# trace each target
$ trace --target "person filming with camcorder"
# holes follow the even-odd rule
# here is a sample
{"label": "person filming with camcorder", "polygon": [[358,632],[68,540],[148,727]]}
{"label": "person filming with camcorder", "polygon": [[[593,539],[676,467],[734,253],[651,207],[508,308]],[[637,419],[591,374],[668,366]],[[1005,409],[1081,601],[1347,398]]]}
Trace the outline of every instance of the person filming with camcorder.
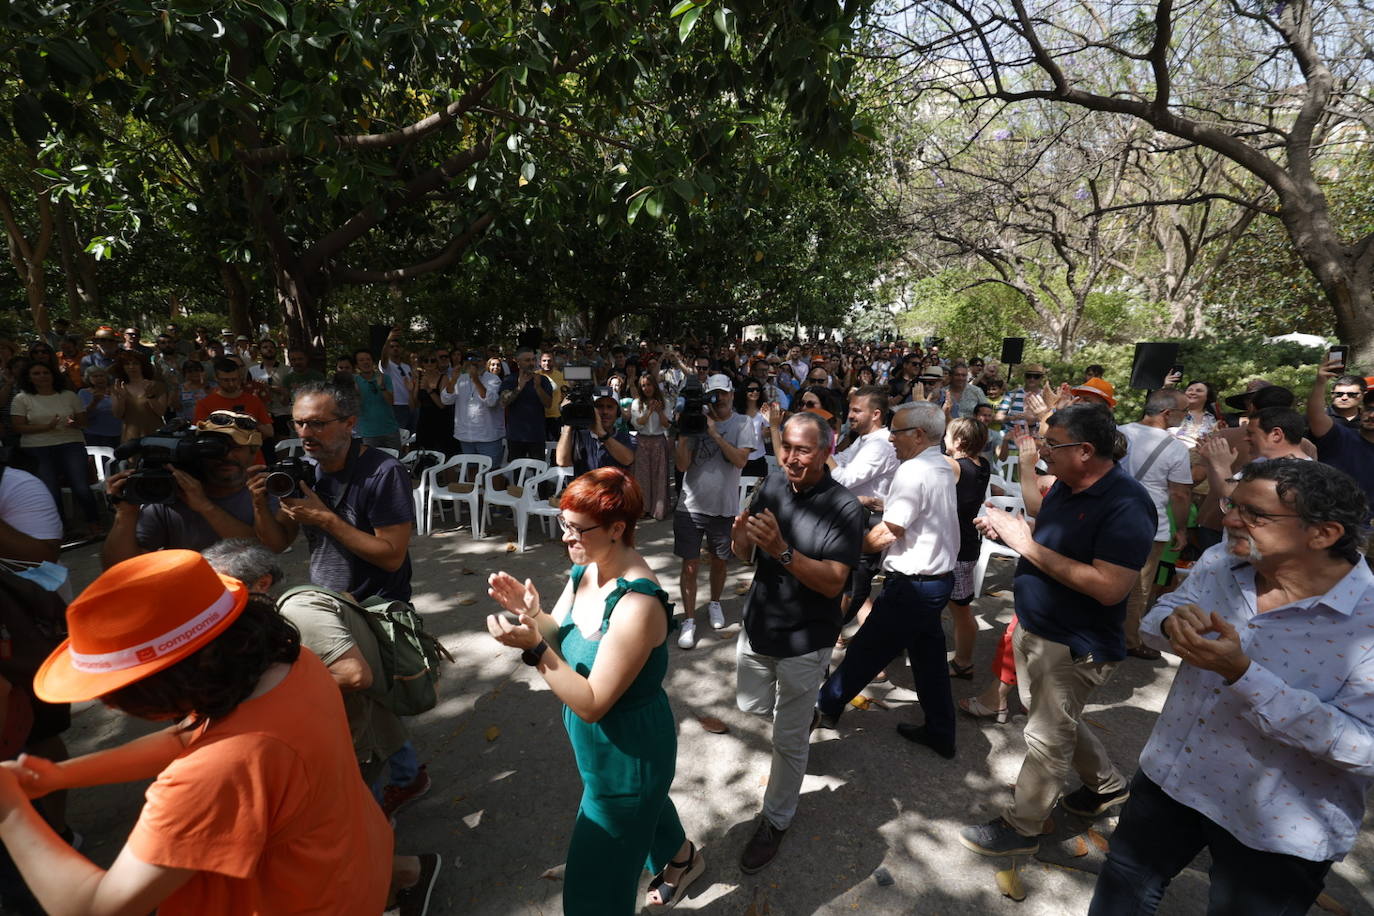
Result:
{"label": "person filming with camcorder", "polygon": [[567,391],[561,407],[561,430],[555,453],[555,462],[558,467],[573,467],[574,476],[580,476],[589,470],[605,467],[631,468],[635,460],[636,443],[627,431],[616,429],[621,406],[611,387],[593,387],[590,367],[567,366],[564,371]]}
{"label": "person filming with camcorder", "polygon": [[104,568],[143,553],[170,547],[200,551],[223,538],[255,537],[253,503],[247,484],[249,469],[255,464],[263,440],[256,419],[251,415],[217,410],[197,425],[180,420],[151,435],[128,441],[116,449],[116,457],[130,465],[109,476],[105,485],[116,517],[101,551]]}

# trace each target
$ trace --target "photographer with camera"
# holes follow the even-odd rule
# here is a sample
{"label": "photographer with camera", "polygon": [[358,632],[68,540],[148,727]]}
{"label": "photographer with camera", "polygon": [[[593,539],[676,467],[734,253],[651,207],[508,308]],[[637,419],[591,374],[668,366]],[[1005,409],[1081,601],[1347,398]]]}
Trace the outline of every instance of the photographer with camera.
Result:
{"label": "photographer with camera", "polygon": [[196,427],[161,430],[158,434],[124,443],[116,453],[118,457],[139,456],[139,468],[119,471],[106,479],[107,492],[115,507],[115,517],[102,549],[103,568],[144,553],[172,547],[199,551],[224,538],[254,538],[254,503],[247,485],[249,468],[256,462],[262,441],[258,420],[250,415],[221,410],[212,413]]}
{"label": "photographer with camera", "polygon": [[[310,582],[349,595],[360,602],[375,595],[409,602],[411,595],[411,564],[407,549],[415,514],[409,476],[402,464],[382,450],[353,439],[360,407],[357,389],[325,383],[307,383],[297,390],[291,420],[302,441],[306,462],[294,465],[279,462],[267,473],[254,474],[250,481],[257,537],[268,547],[279,552],[291,544],[303,526],[310,549]],[[276,485],[288,473],[296,478],[295,488]],[[274,510],[269,502],[276,494],[281,506]]]}
{"label": "photographer with camera", "polygon": [[630,468],[635,461],[636,442],[626,430],[616,430],[616,422],[620,414],[620,404],[611,388],[604,386],[591,389],[592,410],[589,423],[585,409],[586,393],[576,389],[589,385],[587,381],[570,380],[572,389],[563,404],[563,422],[555,453],[555,464],[559,467],[572,467],[574,476],[580,476],[590,470],[605,467]]}
{"label": "photographer with camera", "polygon": [[696,638],[695,610],[700,552],[704,535],[710,553],[710,599],[708,613],[712,628],[719,630],[725,626],[720,600],[724,587],[727,560],[731,557],[731,527],[739,508],[739,479],[756,441],[755,426],[749,418],[733,411],[733,388],[727,376],[718,374],[709,376],[702,392],[691,379],[683,391],[676,451],[676,468],[684,474],[674,522],[674,553],[682,559],[680,585],[685,618],[678,643],[684,650],[694,647]]}

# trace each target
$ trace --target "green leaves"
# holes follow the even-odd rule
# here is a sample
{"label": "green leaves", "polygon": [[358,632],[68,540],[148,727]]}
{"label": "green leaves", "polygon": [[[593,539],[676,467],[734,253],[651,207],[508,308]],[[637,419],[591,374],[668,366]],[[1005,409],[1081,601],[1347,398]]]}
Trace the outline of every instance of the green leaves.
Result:
{"label": "green leaves", "polygon": [[694,5],[682,14],[679,24],[678,33],[679,41],[685,45],[692,31],[702,12],[701,8]]}

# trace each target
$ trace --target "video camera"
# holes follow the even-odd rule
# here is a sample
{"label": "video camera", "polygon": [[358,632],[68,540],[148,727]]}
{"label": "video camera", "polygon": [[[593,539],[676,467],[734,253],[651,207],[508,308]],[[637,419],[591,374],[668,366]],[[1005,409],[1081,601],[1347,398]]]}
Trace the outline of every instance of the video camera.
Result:
{"label": "video camera", "polygon": [[184,420],[178,420],[147,436],[125,442],[115,449],[115,458],[119,460],[138,458],[139,466],[126,481],[119,499],[137,505],[173,503],[179,492],[172,471],[163,466],[168,465],[200,479],[204,478],[203,462],[224,459],[233,447],[233,440],[227,434],[199,430]]}
{"label": "video camera", "polygon": [[299,485],[303,481],[313,478],[313,469],[311,464],[298,457],[284,457],[275,462],[268,471],[265,480],[265,487],[268,494],[279,499],[286,498],[302,498],[304,494]]}
{"label": "video camera", "polygon": [[579,430],[592,428],[595,420],[594,391],[591,368],[586,366],[566,366],[563,371],[565,380],[568,384],[565,397],[567,402],[561,407],[560,416],[562,423],[570,428]]}
{"label": "video camera", "polygon": [[[700,436],[707,432],[707,422],[705,407],[707,401],[701,381],[694,377],[689,377],[681,390],[682,404],[677,418],[679,434],[687,436]],[[728,396],[728,392],[712,392],[713,395],[724,394]]]}

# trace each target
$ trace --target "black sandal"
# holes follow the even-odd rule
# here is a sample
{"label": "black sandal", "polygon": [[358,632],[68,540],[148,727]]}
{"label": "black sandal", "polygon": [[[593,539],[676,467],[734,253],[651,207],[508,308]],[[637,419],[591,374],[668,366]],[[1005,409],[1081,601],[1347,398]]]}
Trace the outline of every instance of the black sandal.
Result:
{"label": "black sandal", "polygon": [[[650,882],[646,892],[659,890],[662,896],[661,904],[647,903],[650,908],[671,908],[680,900],[686,889],[704,870],[704,857],[698,856],[698,850],[694,843],[689,843],[689,858],[685,861],[671,861]],[[664,879],[664,874],[668,868],[680,868],[684,869],[676,885],[668,884]]]}
{"label": "black sandal", "polygon": [[952,659],[947,663],[949,664],[949,677],[967,680],[972,680],[974,672],[974,665],[970,663],[969,665],[960,665]]}

